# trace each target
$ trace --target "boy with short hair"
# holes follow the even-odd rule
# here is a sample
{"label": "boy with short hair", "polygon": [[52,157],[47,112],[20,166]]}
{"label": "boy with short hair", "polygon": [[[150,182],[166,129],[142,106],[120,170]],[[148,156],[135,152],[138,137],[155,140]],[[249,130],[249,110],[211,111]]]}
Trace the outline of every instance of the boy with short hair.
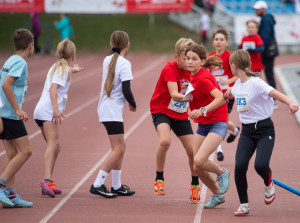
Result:
{"label": "boy with short hair", "polygon": [[27,64],[25,59],[33,54],[34,50],[34,41],[32,33],[26,29],[17,29],[13,35],[13,41],[15,50],[15,54],[13,55],[6,61],[1,70],[0,90],[0,94],[3,104],[1,111],[1,115],[4,129],[0,135],[6,151],[4,165],[4,170],[0,178],[0,201],[5,208],[15,207],[19,208],[32,207],[33,203],[22,200],[15,192],[15,175],[18,171],[29,158],[32,152],[27,132],[23,121],[28,121],[28,115],[22,109],[22,105],[28,88],[27,83],[28,77]]}

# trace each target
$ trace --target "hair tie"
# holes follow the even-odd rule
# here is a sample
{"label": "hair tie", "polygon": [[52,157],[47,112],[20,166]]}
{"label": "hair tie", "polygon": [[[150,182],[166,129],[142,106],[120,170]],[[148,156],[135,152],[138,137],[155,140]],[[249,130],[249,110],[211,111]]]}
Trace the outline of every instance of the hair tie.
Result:
{"label": "hair tie", "polygon": [[246,71],[250,69],[248,68],[243,69]]}
{"label": "hair tie", "polygon": [[115,52],[119,54],[120,54],[121,50],[119,47],[113,47],[112,50],[112,52],[116,53]]}

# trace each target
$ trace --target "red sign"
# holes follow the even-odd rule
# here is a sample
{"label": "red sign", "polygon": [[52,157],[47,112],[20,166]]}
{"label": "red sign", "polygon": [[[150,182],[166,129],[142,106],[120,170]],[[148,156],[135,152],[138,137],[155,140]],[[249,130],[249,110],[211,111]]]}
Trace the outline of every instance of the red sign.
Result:
{"label": "red sign", "polygon": [[40,12],[44,12],[44,0],[0,0],[0,12],[34,12],[32,11]]}
{"label": "red sign", "polygon": [[190,11],[194,2],[193,0],[127,0],[127,13],[136,13],[163,12],[181,11],[184,12]]}

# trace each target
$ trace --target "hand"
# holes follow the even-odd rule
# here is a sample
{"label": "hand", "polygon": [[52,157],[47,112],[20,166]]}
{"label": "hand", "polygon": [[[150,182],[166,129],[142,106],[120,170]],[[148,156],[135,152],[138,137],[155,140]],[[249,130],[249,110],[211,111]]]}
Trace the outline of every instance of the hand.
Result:
{"label": "hand", "polygon": [[53,116],[52,121],[53,123],[54,121],[55,125],[61,124],[62,122],[61,118],[63,117],[64,118],[66,117],[62,114],[63,113],[58,110],[54,110],[53,112]]}
{"label": "hand", "polygon": [[71,71],[72,73],[75,72],[73,73],[78,72],[84,69],[84,68],[79,66],[78,64],[74,64],[72,68],[71,66]]}
{"label": "hand", "polygon": [[190,113],[190,117],[193,119],[196,119],[203,115],[202,111],[200,109],[196,109],[194,110]]}
{"label": "hand", "polygon": [[299,110],[299,106],[293,103],[292,102],[289,106],[289,113],[292,114],[298,111]]}
{"label": "hand", "polygon": [[136,108],[133,108],[129,103],[129,110],[133,112],[137,111],[136,110]]}
{"label": "hand", "polygon": [[18,114],[19,119],[23,121],[27,121],[28,120],[28,116],[27,113],[20,109],[21,110],[16,111],[17,116]]}
{"label": "hand", "polygon": [[229,84],[228,80],[224,79],[221,79],[220,82],[221,85],[228,85]]}

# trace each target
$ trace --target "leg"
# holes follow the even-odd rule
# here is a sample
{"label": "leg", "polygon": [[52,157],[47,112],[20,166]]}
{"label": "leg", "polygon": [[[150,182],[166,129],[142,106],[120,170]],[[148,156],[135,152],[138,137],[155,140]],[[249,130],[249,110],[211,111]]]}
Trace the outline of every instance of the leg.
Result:
{"label": "leg", "polygon": [[169,124],[165,123],[162,123],[157,126],[157,132],[159,136],[159,143],[156,152],[156,170],[157,172],[161,172],[165,170],[164,169],[166,159],[166,155],[168,150],[170,146],[171,140],[171,130]]}
{"label": "leg", "polygon": [[191,171],[192,176],[197,176],[197,173],[194,171],[193,166],[194,162],[193,149],[193,141],[194,135],[183,135],[185,136],[180,136],[178,137],[180,140],[185,149],[188,156],[190,169]]}
{"label": "leg", "polygon": [[[12,140],[3,140],[3,145],[4,143],[5,148],[10,148],[6,150],[4,162],[4,167],[3,171],[5,170],[11,160],[16,156],[18,152],[18,148],[16,143]],[[10,187],[14,188],[15,186],[15,174],[8,182],[6,186],[6,187]]]}
{"label": "leg", "polygon": [[273,66],[274,68],[274,62],[275,58],[274,57],[270,58],[266,57],[263,53],[262,55],[262,61],[265,67],[265,72],[266,78],[270,86],[271,86],[276,89],[276,85],[274,77]]}

